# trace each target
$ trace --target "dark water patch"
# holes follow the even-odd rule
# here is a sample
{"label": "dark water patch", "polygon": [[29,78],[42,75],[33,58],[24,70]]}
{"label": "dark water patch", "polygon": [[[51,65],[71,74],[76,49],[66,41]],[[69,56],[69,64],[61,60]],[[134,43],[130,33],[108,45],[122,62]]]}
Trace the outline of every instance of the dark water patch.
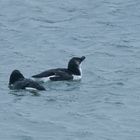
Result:
{"label": "dark water patch", "polygon": [[63,28],[62,27],[54,26],[50,26],[40,25],[39,28],[48,29],[49,29],[62,30]]}
{"label": "dark water patch", "polygon": [[76,132],[72,133],[73,136],[79,139],[84,138],[84,139],[88,139],[93,137],[94,133],[90,131],[84,129],[83,131],[82,129]]}
{"label": "dark water patch", "polygon": [[[125,104],[121,101],[116,101],[117,99],[112,101],[110,97],[106,98],[105,97],[105,102],[103,103],[107,104],[112,105],[119,107],[125,106],[123,105]],[[119,98],[118,100],[120,100]]]}
{"label": "dark water patch", "polygon": [[[65,90],[64,91],[71,91],[73,89],[78,89],[80,86],[80,81],[67,81],[69,82],[65,81],[61,81],[53,82],[55,81],[51,81],[47,83],[46,84],[46,88],[48,85],[48,89],[54,90],[57,91],[61,90],[61,91]],[[64,87],[66,87],[66,90],[65,89]]]}
{"label": "dark water patch", "polygon": [[8,22],[14,23],[21,22],[29,19],[26,17],[17,17],[13,19],[9,19]]}
{"label": "dark water patch", "polygon": [[115,27],[116,25],[111,22],[104,22],[106,21],[102,22],[104,21],[99,21],[96,23],[103,25],[111,27]]}
{"label": "dark water patch", "polygon": [[53,103],[57,101],[57,97],[53,96],[55,97],[51,96],[47,96],[46,99],[47,102]]}
{"label": "dark water patch", "polygon": [[16,36],[18,34],[19,36],[22,32],[20,30],[14,29],[10,29],[6,28],[5,30],[8,32],[12,33],[16,33]]}
{"label": "dark water patch", "polygon": [[115,57],[115,54],[110,53],[106,52],[103,52],[99,51],[101,52],[97,51],[99,52],[95,51],[94,54],[97,55],[101,56],[102,57],[108,56],[111,57]]}
{"label": "dark water patch", "polygon": [[[84,35],[80,35],[82,36],[76,35],[78,36],[73,36],[72,39],[73,41],[77,41],[83,43],[81,42],[86,42],[91,41],[96,37],[93,35],[86,35],[88,36]],[[84,47],[87,48],[87,46]]]}
{"label": "dark water patch", "polygon": [[39,17],[41,18],[30,18],[31,20],[36,21],[43,23],[54,24],[58,23],[69,22],[75,19],[77,17],[72,17],[60,20],[46,19],[43,17]]}
{"label": "dark water patch", "polygon": [[0,24],[0,28],[4,28],[4,30],[7,26],[5,24],[1,23]]}
{"label": "dark water patch", "polygon": [[8,93],[14,95],[18,97],[23,96],[40,96],[40,95],[39,91],[32,91],[18,90],[12,90]]}
{"label": "dark water patch", "polygon": [[113,92],[109,91],[111,92],[106,93],[110,95],[108,96],[116,96],[116,98],[121,96],[124,97],[124,96],[123,92],[121,95],[121,93]]}
{"label": "dark water patch", "polygon": [[134,46],[127,45],[123,45],[119,44],[121,45],[116,45],[117,48],[123,48],[121,49],[126,48],[133,48]]}
{"label": "dark water patch", "polygon": [[19,134],[12,136],[14,139],[17,139],[20,140],[18,139],[23,140],[33,140],[35,139],[31,136],[25,135],[17,135]]}
{"label": "dark water patch", "polygon": [[61,7],[59,6],[58,8],[62,9],[61,10],[69,13],[73,13],[77,12],[77,8],[71,7],[63,7],[65,6]]}
{"label": "dark water patch", "polygon": [[56,22],[55,21],[46,19],[39,17],[41,18],[30,18],[30,20],[41,22],[48,23],[52,24]]}

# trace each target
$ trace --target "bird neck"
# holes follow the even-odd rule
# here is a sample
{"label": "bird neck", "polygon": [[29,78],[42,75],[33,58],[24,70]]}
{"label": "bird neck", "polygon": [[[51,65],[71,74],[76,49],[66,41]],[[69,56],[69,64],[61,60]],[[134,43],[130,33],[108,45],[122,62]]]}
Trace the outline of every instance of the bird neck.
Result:
{"label": "bird neck", "polygon": [[72,74],[77,75],[81,75],[82,73],[80,66],[79,68],[77,67],[68,67],[68,69]]}

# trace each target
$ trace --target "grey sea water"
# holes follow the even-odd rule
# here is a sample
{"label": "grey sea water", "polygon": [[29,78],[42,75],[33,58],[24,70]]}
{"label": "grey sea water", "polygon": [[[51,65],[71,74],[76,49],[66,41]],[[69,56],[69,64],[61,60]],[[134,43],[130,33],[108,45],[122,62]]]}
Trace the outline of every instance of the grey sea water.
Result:
{"label": "grey sea water", "polygon": [[[140,140],[140,0],[48,0],[0,0],[0,140]],[[50,82],[43,85],[47,88],[47,91],[36,94],[22,91],[19,92],[11,91],[7,87],[10,74],[13,69],[19,69],[27,78],[49,68],[66,67],[70,58],[74,56],[86,56],[86,59],[82,66],[83,74],[83,79],[78,82]]]}

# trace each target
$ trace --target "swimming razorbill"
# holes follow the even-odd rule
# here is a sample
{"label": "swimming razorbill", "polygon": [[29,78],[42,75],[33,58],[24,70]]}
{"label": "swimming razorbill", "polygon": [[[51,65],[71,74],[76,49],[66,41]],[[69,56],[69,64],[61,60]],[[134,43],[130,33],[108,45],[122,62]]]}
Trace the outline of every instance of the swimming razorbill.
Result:
{"label": "swimming razorbill", "polygon": [[9,81],[9,88],[12,89],[24,89],[33,91],[36,90],[45,90],[45,88],[35,81],[32,81],[34,80],[24,78],[24,77],[19,70],[15,70],[11,73]]}
{"label": "swimming razorbill", "polygon": [[80,66],[81,62],[85,59],[85,56],[81,56],[83,57],[74,57],[71,59],[70,60],[68,64],[68,67],[66,68],[62,68],[50,69],[43,72],[39,74],[35,75],[32,76],[33,79],[39,81],[46,82],[50,80],[52,81],[56,81],[71,80],[80,80],[82,77],[82,71]]}

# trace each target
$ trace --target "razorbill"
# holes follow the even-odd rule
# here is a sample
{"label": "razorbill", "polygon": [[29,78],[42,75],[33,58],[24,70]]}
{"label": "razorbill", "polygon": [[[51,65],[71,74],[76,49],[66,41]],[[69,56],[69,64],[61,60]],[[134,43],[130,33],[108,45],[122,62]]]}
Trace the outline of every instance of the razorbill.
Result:
{"label": "razorbill", "polygon": [[55,81],[71,80],[80,80],[82,77],[82,71],[80,66],[81,62],[85,59],[85,56],[81,56],[83,57],[74,57],[71,59],[70,60],[68,63],[68,67],[66,68],[62,68],[50,69],[40,73],[40,74],[34,75],[31,77],[35,80],[45,82],[50,81],[48,80]]}
{"label": "razorbill", "polygon": [[45,90],[45,88],[35,81],[32,81],[34,80],[24,78],[24,77],[19,70],[15,70],[11,73],[9,81],[9,88],[12,89],[24,89],[32,91],[37,90],[35,91],[40,90]]}

